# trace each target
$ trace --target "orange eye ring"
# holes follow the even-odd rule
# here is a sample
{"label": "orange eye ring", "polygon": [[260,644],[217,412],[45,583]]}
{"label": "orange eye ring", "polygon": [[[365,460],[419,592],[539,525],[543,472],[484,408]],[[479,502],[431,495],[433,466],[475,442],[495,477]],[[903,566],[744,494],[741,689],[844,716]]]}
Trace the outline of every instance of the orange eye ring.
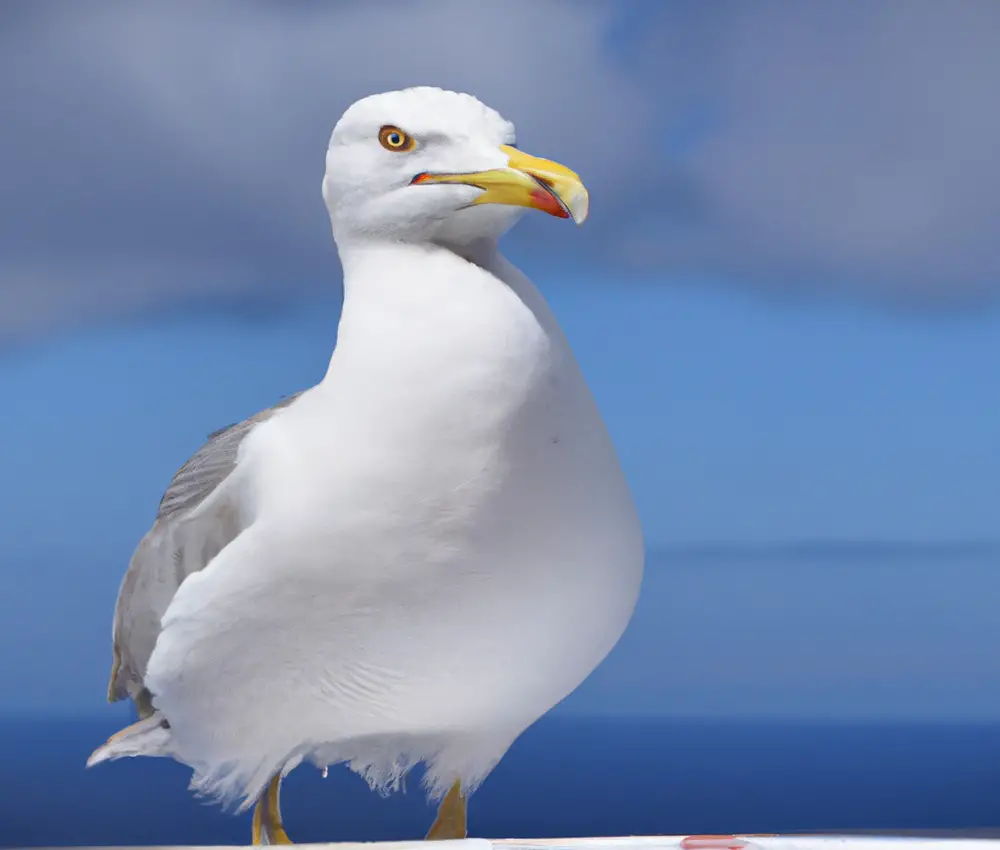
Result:
{"label": "orange eye ring", "polygon": [[386,149],[392,152],[406,152],[412,150],[416,144],[415,139],[397,127],[392,125],[385,125],[380,130],[378,136],[381,145]]}

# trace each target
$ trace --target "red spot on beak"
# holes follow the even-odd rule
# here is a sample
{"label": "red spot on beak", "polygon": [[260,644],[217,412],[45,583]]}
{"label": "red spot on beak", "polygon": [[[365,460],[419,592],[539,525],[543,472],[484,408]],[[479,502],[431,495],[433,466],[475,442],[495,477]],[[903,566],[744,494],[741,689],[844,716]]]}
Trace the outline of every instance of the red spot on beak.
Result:
{"label": "red spot on beak", "polygon": [[551,215],[562,218],[568,218],[569,214],[552,193],[544,188],[540,187],[531,191],[531,199],[536,208]]}

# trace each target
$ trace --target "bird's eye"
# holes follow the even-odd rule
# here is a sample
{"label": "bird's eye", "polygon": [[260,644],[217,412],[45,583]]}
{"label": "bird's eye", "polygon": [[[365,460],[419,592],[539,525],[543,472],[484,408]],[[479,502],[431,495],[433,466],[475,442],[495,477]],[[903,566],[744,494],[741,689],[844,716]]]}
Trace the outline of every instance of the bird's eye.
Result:
{"label": "bird's eye", "polygon": [[390,125],[386,125],[381,128],[379,132],[379,140],[383,147],[392,152],[406,152],[412,150],[415,146],[415,140],[405,132],[394,126]]}

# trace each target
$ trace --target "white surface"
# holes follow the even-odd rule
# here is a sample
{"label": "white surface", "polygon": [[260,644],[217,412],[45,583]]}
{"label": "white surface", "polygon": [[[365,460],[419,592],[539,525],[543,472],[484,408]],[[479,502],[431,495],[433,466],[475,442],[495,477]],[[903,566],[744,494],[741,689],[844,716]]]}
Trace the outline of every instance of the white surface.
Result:
{"label": "white surface", "polygon": [[[490,845],[498,850],[583,850],[868,850],[891,847],[895,850],[920,850],[927,847],[936,850],[967,850],[985,848],[1000,850],[1000,840],[986,839],[963,839],[883,836],[824,836],[791,835],[787,836],[650,836],[562,839],[520,839],[491,841]],[[478,843],[474,850],[487,850]]]}
{"label": "white surface", "polygon": [[[461,841],[433,842],[450,850],[695,850],[700,847],[704,850],[1000,850],[1000,839],[930,837],[789,835],[785,836],[646,836],[558,839],[468,839]],[[430,843],[423,841],[402,842],[353,842],[303,845],[298,846],[338,850],[428,850]],[[186,845],[134,848],[117,847],[113,850],[231,850],[231,848]]]}

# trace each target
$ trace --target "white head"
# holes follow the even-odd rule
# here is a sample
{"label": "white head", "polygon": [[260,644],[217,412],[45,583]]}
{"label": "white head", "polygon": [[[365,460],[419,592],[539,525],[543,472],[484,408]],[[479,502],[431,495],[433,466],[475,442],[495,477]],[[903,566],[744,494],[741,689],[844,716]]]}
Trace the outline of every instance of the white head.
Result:
{"label": "white head", "polygon": [[323,193],[338,244],[355,239],[386,239],[405,242],[436,242],[461,245],[485,239],[498,239],[528,207],[582,223],[587,214],[588,196],[578,176],[559,164],[527,155],[517,150],[513,125],[472,96],[433,88],[414,88],[366,97],[349,107],[334,129],[327,154]]}

